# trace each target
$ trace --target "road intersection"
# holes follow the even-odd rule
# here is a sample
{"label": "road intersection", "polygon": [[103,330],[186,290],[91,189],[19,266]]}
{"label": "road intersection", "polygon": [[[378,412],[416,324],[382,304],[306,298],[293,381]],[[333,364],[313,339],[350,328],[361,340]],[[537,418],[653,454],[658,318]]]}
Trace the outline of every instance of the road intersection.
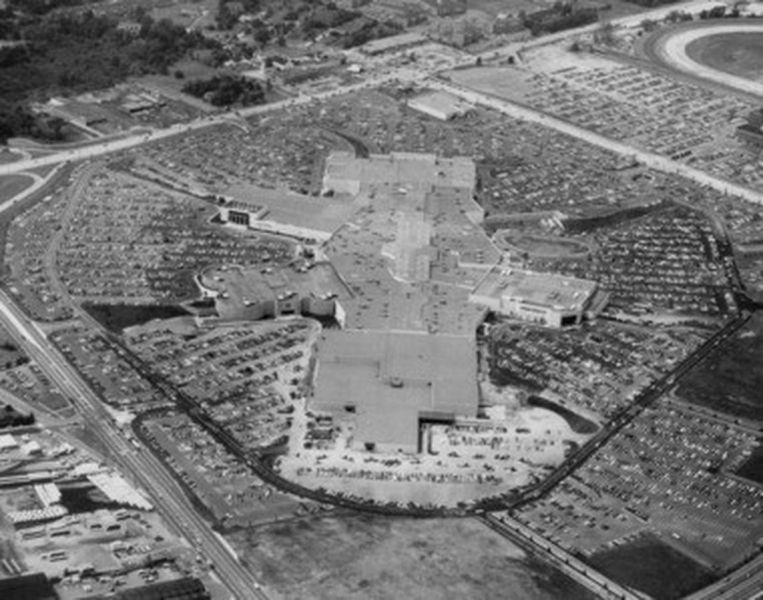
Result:
{"label": "road intersection", "polygon": [[133,447],[116,425],[100,399],[80,375],[48,340],[38,326],[21,311],[7,293],[0,291],[0,323],[7,328],[16,341],[43,372],[73,403],[80,415],[111,454],[116,463],[139,485],[146,490],[161,515],[199,551],[207,556],[220,578],[235,598],[264,600],[268,598],[259,584],[232,553],[228,545],[224,544],[202,517],[198,515],[192,504],[178,484],[151,453]]}
{"label": "road intersection", "polygon": [[[161,515],[195,547],[204,553],[233,597],[243,599],[264,599],[268,597],[259,584],[239,561],[228,545],[197,512],[185,493],[157,458],[149,451],[133,446],[115,423],[101,400],[77,371],[48,339],[39,326],[25,315],[9,294],[0,290],[0,321],[29,356],[73,403],[77,410],[128,476],[148,493]],[[662,156],[642,151],[527,107],[466,88],[436,77],[434,71],[395,68],[361,82],[327,91],[288,99],[274,103],[206,117],[162,129],[142,129],[110,138],[102,138],[86,144],[65,148],[43,156],[31,157],[0,165],[0,176],[25,172],[36,168],[93,159],[161,140],[228,123],[232,120],[283,110],[397,81],[412,81],[455,94],[477,105],[486,106],[518,119],[537,123],[638,161],[659,171],[677,174],[714,189],[763,205],[763,194],[718,178]],[[486,59],[517,51],[520,45],[515,44],[485,54]],[[518,532],[543,551],[544,541],[524,532]],[[597,25],[563,34],[560,38],[595,30]],[[15,198],[0,207],[0,213],[21,199]],[[746,585],[746,570],[733,583]],[[639,20],[652,17],[655,11],[638,15]],[[554,41],[550,36],[536,43],[548,43]],[[703,3],[691,2],[685,6],[695,8]],[[509,522],[492,524],[506,529]],[[474,64],[474,57],[469,57],[468,64]]]}

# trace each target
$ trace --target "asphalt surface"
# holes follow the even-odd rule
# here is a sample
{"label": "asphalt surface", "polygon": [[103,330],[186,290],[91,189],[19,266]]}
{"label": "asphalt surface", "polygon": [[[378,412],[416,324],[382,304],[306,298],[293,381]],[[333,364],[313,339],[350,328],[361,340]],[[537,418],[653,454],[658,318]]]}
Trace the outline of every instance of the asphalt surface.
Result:
{"label": "asphalt surface", "polygon": [[617,600],[642,600],[642,597],[634,593],[629,589],[604,576],[555,544],[545,538],[517,520],[507,515],[498,516],[488,514],[480,516],[479,520],[502,536],[508,539],[520,547],[533,553],[540,555],[562,572],[602,598]]}
{"label": "asphalt surface", "polygon": [[0,321],[30,357],[59,389],[69,397],[78,411],[126,474],[147,491],[158,511],[178,533],[187,539],[191,545],[210,560],[219,578],[230,591],[232,596],[240,600],[257,599],[265,600],[269,597],[262,591],[260,585],[240,563],[227,546],[197,513],[183,491],[150,451],[137,448],[127,441],[115,425],[99,398],[56,348],[49,343],[40,329],[27,318],[4,291],[0,291]]}
{"label": "asphalt surface", "polygon": [[523,121],[536,123],[625,157],[634,158],[644,165],[664,173],[678,175],[725,194],[736,196],[757,204],[763,204],[763,193],[716,177],[701,170],[658,154],[635,148],[627,144],[602,135],[551,115],[517,103],[449,81],[432,79],[427,82],[430,87],[448,92],[476,105],[482,105]]}
{"label": "asphalt surface", "polygon": [[375,87],[396,80],[421,80],[430,74],[426,71],[419,71],[403,68],[358,83],[311,95],[304,95],[268,104],[246,108],[231,112],[197,119],[188,123],[176,124],[164,129],[155,129],[147,130],[142,126],[139,132],[115,137],[62,150],[43,156],[21,160],[0,165],[0,176],[27,171],[38,167],[93,158],[139,146],[150,142],[164,139],[198,130],[231,122],[231,119],[245,118],[294,106],[302,105],[340,95]]}
{"label": "asphalt surface", "polygon": [[[0,320],[21,346],[51,380],[70,397],[81,415],[92,427],[99,440],[109,449],[122,469],[146,490],[160,513],[176,530],[210,559],[221,581],[230,589],[232,596],[241,600],[267,598],[251,575],[238,561],[226,545],[196,512],[181,488],[148,449],[140,450],[130,444],[116,427],[101,401],[77,372],[45,337],[37,325],[27,318],[8,295],[0,290]],[[303,96],[279,102],[206,118],[160,130],[138,131],[118,138],[102,140],[82,146],[63,149],[45,156],[0,165],[0,175],[22,172],[37,167],[93,158],[159,140],[228,122],[231,118],[248,117],[356,91],[396,80],[425,80],[431,73],[402,69],[356,84],[310,96]],[[531,109],[448,83],[429,79],[428,83],[479,104],[489,106],[520,119],[536,122],[623,155],[634,156],[646,165],[662,171],[680,174],[701,184],[763,204],[763,194],[719,179],[661,156],[643,152]],[[759,590],[763,573],[757,560],[753,565],[744,567],[728,578],[722,589],[715,589],[723,595],[696,595],[697,598],[741,598],[749,590]],[[697,11],[715,2],[689,2],[642,13],[617,20],[616,26],[631,26],[646,18],[662,18],[668,12],[678,9]],[[600,23],[588,27],[543,38],[536,43],[549,43],[568,36],[595,30]],[[520,50],[524,44],[513,44],[504,49],[486,52],[484,58],[488,59]],[[674,380],[662,382],[667,385],[674,384]]]}

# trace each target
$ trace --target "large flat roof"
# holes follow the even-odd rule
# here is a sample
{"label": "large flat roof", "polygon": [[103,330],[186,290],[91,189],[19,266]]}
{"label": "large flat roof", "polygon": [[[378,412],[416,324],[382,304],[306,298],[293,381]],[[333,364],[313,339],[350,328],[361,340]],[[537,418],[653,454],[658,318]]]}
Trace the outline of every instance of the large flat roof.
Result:
{"label": "large flat roof", "polygon": [[343,304],[348,328],[412,330],[472,335],[481,317],[481,309],[468,302],[469,291],[500,258],[500,254],[478,223],[481,216],[480,208],[472,197],[475,180],[474,162],[468,157],[442,159],[430,154],[404,153],[358,158],[348,153],[334,153],[327,159],[325,187],[334,185],[367,200],[325,245],[325,253],[343,279],[354,291],[353,298]]}
{"label": "large flat roof", "polygon": [[497,298],[516,298],[528,303],[559,310],[570,311],[582,310],[584,305],[597,288],[597,282],[555,274],[534,272],[508,268],[496,267],[488,273],[473,294],[479,296]]}
{"label": "large flat roof", "polygon": [[315,394],[312,406],[319,411],[343,411],[346,405],[353,404],[356,410],[356,436],[359,440],[415,446],[419,413],[431,411],[452,414],[475,416],[478,404],[476,349],[473,336],[459,335],[433,335],[424,333],[389,331],[329,331],[322,334],[319,346]]}
{"label": "large flat roof", "polygon": [[424,111],[434,111],[441,114],[447,118],[464,114],[474,108],[472,105],[459,97],[444,91],[435,91],[416,96],[408,101],[408,105],[412,108]]}
{"label": "large flat roof", "polygon": [[216,267],[205,270],[200,277],[200,281],[206,288],[227,293],[227,298],[218,298],[219,309],[235,311],[250,303],[268,301],[293,292],[301,297],[312,296],[318,298],[334,296],[340,301],[349,296],[349,292],[330,263],[316,263],[311,269],[299,270],[290,266],[270,268],[230,266]]}
{"label": "large flat roof", "polygon": [[418,188],[445,187],[474,189],[476,182],[476,169],[473,159],[466,157],[441,158],[433,154],[396,152],[385,155],[372,154],[367,158],[356,158],[354,154],[346,152],[332,152],[327,159],[324,175],[324,189],[332,189],[336,182],[358,182],[361,189],[371,190],[380,186],[408,192]]}
{"label": "large flat roof", "polygon": [[264,221],[270,221],[302,228],[331,233],[341,226],[358,207],[356,203],[346,198],[317,197],[304,195],[285,190],[269,189],[239,182],[227,188],[224,194],[234,199],[228,204],[235,208],[251,207],[251,211],[256,212],[263,207],[267,207],[267,213],[260,218]]}

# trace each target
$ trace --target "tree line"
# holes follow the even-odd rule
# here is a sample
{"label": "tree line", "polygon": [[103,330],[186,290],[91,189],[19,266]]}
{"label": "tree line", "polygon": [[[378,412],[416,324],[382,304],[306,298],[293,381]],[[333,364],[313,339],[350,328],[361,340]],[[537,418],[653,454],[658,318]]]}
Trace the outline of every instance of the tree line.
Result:
{"label": "tree line", "polygon": [[27,13],[21,15],[7,9],[0,12],[0,30],[11,29],[18,44],[0,48],[0,140],[15,135],[27,135],[49,139],[60,139],[61,122],[33,115],[27,107],[30,101],[43,101],[53,95],[65,95],[110,87],[132,76],[154,73],[167,73],[170,66],[193,49],[215,49],[219,45],[196,32],[188,33],[184,28],[165,19],[156,21],[144,13],[140,18],[140,31],[134,34],[121,30],[116,19],[87,10],[78,14],[53,12],[41,16]]}

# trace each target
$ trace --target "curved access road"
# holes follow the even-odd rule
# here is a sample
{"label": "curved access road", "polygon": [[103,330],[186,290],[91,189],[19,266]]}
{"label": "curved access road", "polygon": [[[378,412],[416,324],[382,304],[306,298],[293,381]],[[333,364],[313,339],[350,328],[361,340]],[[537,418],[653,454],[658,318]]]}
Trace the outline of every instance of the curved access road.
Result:
{"label": "curved access road", "polygon": [[720,34],[743,33],[755,33],[763,35],[763,22],[733,23],[725,22],[714,25],[704,26],[683,30],[657,40],[654,49],[656,56],[664,63],[682,72],[763,98],[763,82],[757,81],[728,73],[697,62],[689,56],[686,49],[691,42],[706,37]]}

